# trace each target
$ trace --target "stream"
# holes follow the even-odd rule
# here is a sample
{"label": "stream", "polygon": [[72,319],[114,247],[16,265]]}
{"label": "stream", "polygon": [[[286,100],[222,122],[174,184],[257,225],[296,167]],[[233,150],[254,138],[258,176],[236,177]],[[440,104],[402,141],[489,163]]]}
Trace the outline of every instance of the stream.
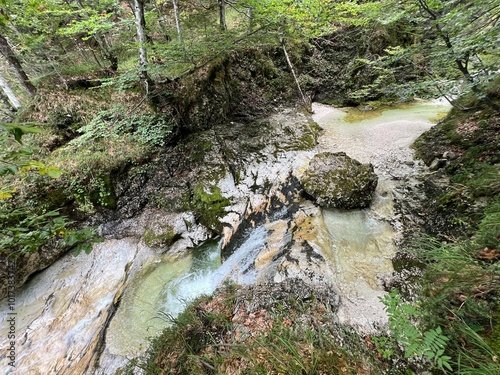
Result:
{"label": "stream", "polygon": [[325,130],[319,141],[319,151],[343,152],[363,163],[372,163],[379,178],[377,188],[371,205],[368,209],[348,210],[323,209],[323,213],[326,226],[332,241],[335,276],[335,284],[339,289],[343,301],[337,314],[340,322],[348,324],[368,333],[388,322],[384,307],[379,298],[383,296],[383,279],[393,272],[392,259],[396,252],[395,242],[399,234],[391,224],[394,216],[394,189],[399,185],[407,182],[416,176],[418,167],[413,159],[413,153],[410,147],[417,137],[428,129],[448,112],[450,106],[444,101],[435,100],[418,102],[410,105],[402,105],[394,109],[365,111],[357,109],[339,109],[319,104],[314,105],[314,120]]}
{"label": "stream", "polygon": [[[276,249],[291,238],[287,231],[287,221],[278,215],[275,222],[257,225],[246,232],[238,248],[221,263],[221,240],[210,240],[191,250],[173,254],[156,252],[134,237],[108,240],[95,245],[91,254],[67,255],[45,270],[36,274],[16,293],[14,310],[10,309],[8,298],[0,301],[0,361],[7,374],[113,374],[147,349],[148,340],[170,324],[189,302],[202,295],[212,293],[224,281],[230,279],[237,283],[249,285],[264,279],[260,274],[261,264],[273,258],[271,249],[276,243]],[[380,179],[371,208],[361,210],[311,210],[323,224],[326,248],[319,250],[333,272],[330,281],[338,288],[342,302],[338,314],[338,319],[363,331],[371,331],[386,322],[385,312],[378,298],[384,294],[381,279],[393,271],[391,260],[396,251],[395,240],[399,234],[391,224],[393,217],[393,188],[415,176],[416,166],[409,145],[448,110],[446,103],[424,102],[383,111],[342,110],[314,103],[314,120],[324,129],[316,151],[344,151],[350,156],[364,163],[371,162]],[[15,367],[8,366],[9,344],[7,319],[15,316]],[[309,160],[310,154],[298,155],[296,160]]]}

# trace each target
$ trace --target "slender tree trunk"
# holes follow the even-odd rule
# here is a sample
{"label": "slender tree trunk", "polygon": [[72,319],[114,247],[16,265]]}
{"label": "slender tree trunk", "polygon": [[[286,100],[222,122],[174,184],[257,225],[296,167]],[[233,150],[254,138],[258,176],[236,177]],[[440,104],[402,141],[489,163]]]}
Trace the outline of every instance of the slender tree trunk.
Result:
{"label": "slender tree trunk", "polygon": [[15,110],[17,110],[21,107],[21,103],[13,92],[5,79],[0,75],[0,86],[2,90],[7,97],[10,103]]}
{"label": "slender tree trunk", "polygon": [[[98,45],[104,58],[110,62],[110,68],[113,72],[117,71],[118,67],[118,59],[114,54],[110,52],[110,47],[105,37],[101,35],[97,32],[97,33],[93,35],[94,40],[96,41]],[[85,12],[85,8],[81,2],[81,0],[76,0],[78,6],[83,12],[88,18],[90,16]]]}
{"label": "slender tree trunk", "polygon": [[151,85],[151,81],[148,75],[147,70],[147,51],[145,45],[146,39],[143,22],[144,18],[144,0],[134,0],[134,4],[135,22],[137,33],[137,37],[139,45],[138,54],[139,52],[139,74],[141,81],[145,84],[145,88],[146,94],[149,94],[149,90]]}
{"label": "slender tree trunk", "polygon": [[30,81],[23,68],[21,64],[15,55],[6,38],[2,35],[0,35],[0,52],[5,58],[14,71],[22,86],[26,91],[29,95],[34,96],[36,93],[36,89]]}
{"label": "slender tree trunk", "polygon": [[250,34],[253,30],[254,22],[253,9],[251,6],[248,10],[247,15],[249,19],[249,24],[248,29],[249,27],[249,32]]}
{"label": "slender tree trunk", "polygon": [[282,46],[285,57],[288,65],[291,70],[293,76],[298,89],[304,104],[306,108],[310,113],[311,111],[311,102],[306,99],[305,95],[304,95],[297,77],[291,61],[287,52],[284,41],[282,41]]}
{"label": "slender tree trunk", "polygon": [[180,21],[178,8],[177,4],[177,0],[172,0],[174,10],[174,14],[177,32],[178,36],[178,40],[180,44],[183,44],[182,32],[181,27]]}
{"label": "slender tree trunk", "polygon": [[219,17],[220,27],[222,31],[226,31],[227,30],[226,17],[225,4],[226,6],[226,0],[218,0],[219,4]]}
{"label": "slender tree trunk", "polygon": [[[426,0],[418,0],[420,6],[429,16],[435,23],[435,27],[437,34],[444,42],[447,48],[453,53],[453,45],[449,37],[443,30],[439,22],[439,17],[428,5]],[[466,55],[462,58],[457,58],[454,60],[456,65],[459,70],[468,81],[472,82],[473,80],[468,70],[467,63],[470,56]]]}
{"label": "slender tree trunk", "polygon": [[92,55],[94,59],[101,69],[104,69],[104,67],[100,60],[96,54],[93,48],[89,47],[91,48],[89,48]]}
{"label": "slender tree trunk", "polygon": [[58,76],[60,80],[63,84],[66,90],[68,90],[68,86],[67,82],[61,74],[53,60],[48,54],[45,53],[43,54],[46,60],[49,61],[49,62],[53,69],[54,73]]}
{"label": "slender tree trunk", "polygon": [[166,24],[166,17],[164,13],[161,5],[156,1],[154,4],[155,4],[156,11],[159,15],[158,22],[162,31],[162,33],[167,41],[170,41],[170,37],[168,34],[167,30],[168,28]]}
{"label": "slender tree trunk", "polygon": [[[75,47],[78,52],[82,58],[84,62],[89,63],[91,63],[90,62],[89,58],[80,44],[77,38],[73,38],[72,40]],[[97,61],[98,65],[102,68],[102,66],[99,61]]]}
{"label": "slender tree trunk", "polygon": [[[135,0],[133,0],[131,6],[132,11],[136,20],[138,16],[139,17],[144,36],[144,40],[148,43],[152,43],[152,38],[148,35],[147,28],[144,11],[144,6],[145,0],[138,0],[140,1],[142,10],[139,15],[136,14],[137,10],[136,7]],[[160,15],[159,11],[157,15]]]}

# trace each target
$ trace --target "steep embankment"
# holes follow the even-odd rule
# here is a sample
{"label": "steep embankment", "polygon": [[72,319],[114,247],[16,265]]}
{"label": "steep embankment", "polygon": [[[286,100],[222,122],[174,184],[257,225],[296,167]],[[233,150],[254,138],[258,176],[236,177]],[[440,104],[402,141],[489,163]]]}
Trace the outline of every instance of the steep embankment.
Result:
{"label": "steep embankment", "polygon": [[[471,97],[456,104],[469,110],[454,109],[445,120],[418,139],[415,145],[418,154],[426,163],[431,171],[421,176],[419,184],[407,187],[406,194],[409,199],[401,202],[402,212],[413,213],[412,220],[405,220],[408,229],[406,237],[410,256],[398,259],[398,269],[417,270],[418,278],[409,278],[405,283],[414,282],[421,286],[422,325],[427,328],[439,326],[450,340],[447,345],[446,353],[456,373],[497,373],[500,369],[497,359],[500,354],[498,340],[500,327],[499,322],[500,278],[499,265],[500,257],[500,114],[492,107]],[[499,101],[498,81],[492,83],[486,95],[495,102]],[[433,240],[422,240],[422,235],[432,236]],[[420,264],[422,273],[415,268]]]}

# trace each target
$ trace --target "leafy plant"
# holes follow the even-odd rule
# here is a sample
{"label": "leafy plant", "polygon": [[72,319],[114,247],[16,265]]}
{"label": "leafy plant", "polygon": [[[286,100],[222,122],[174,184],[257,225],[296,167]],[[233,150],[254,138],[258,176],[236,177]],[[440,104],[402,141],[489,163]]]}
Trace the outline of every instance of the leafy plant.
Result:
{"label": "leafy plant", "polygon": [[488,247],[492,249],[498,248],[500,244],[500,196],[497,196],[495,201],[491,205],[485,212],[485,216],[481,222],[480,222],[478,230],[476,234],[476,240],[480,246],[484,246]]}
{"label": "leafy plant", "polygon": [[443,333],[441,327],[424,330],[418,325],[418,319],[420,315],[420,311],[415,305],[408,303],[403,303],[402,296],[396,290],[380,299],[385,306],[389,319],[389,328],[396,342],[402,346],[404,350],[404,355],[406,359],[417,358],[431,362],[435,367],[444,371],[447,370],[453,371],[449,361],[451,357],[445,354],[446,347],[449,340]]}
{"label": "leafy plant", "polygon": [[0,123],[0,144],[2,144],[3,151],[0,154],[0,177],[9,174],[14,175],[20,172],[25,172],[29,170],[36,170],[39,174],[48,176],[54,178],[60,177],[63,171],[55,166],[46,166],[43,162],[32,160],[31,158],[34,152],[33,148],[23,144],[22,137],[27,134],[36,134],[41,133],[41,129],[35,127],[31,124],[18,124]]}
{"label": "leafy plant", "polygon": [[[76,251],[90,251],[92,242],[97,241],[94,231],[90,228],[79,230],[70,229],[72,222],[68,220],[56,210],[45,211],[41,212],[20,202],[12,202],[14,190],[8,190],[2,185],[0,192],[0,245],[1,252],[17,256],[24,253],[36,252],[51,241],[55,241],[60,246],[68,248],[76,247]],[[63,170],[53,166],[47,166],[42,162],[31,159],[33,152],[32,148],[23,145],[22,138],[25,134],[36,134],[42,131],[28,124],[2,124],[0,126],[0,142],[8,149],[0,157],[0,177],[4,177],[1,182],[4,183],[6,174],[14,175],[20,173],[26,173],[31,170],[35,170],[37,174],[42,176],[46,175],[54,179],[61,177]],[[13,137],[16,144],[10,144]]]}
{"label": "leafy plant", "polygon": [[154,147],[163,146],[166,144],[174,126],[173,120],[164,115],[144,114],[128,114],[126,109],[120,106],[116,106],[109,109],[104,110],[98,113],[89,123],[77,130],[83,135],[70,142],[70,146],[82,147],[87,144],[92,143],[100,139],[112,137],[125,137],[129,136],[143,144]]}
{"label": "leafy plant", "polygon": [[25,209],[1,209],[0,214],[0,247],[4,253],[11,254],[18,257],[20,254],[34,252],[39,250],[53,240],[55,245],[64,248],[74,248],[76,254],[83,250],[87,253],[91,252],[92,243],[99,241],[95,234],[94,230],[90,227],[79,230],[70,229],[72,222],[68,220],[57,211],[51,211],[41,214]]}

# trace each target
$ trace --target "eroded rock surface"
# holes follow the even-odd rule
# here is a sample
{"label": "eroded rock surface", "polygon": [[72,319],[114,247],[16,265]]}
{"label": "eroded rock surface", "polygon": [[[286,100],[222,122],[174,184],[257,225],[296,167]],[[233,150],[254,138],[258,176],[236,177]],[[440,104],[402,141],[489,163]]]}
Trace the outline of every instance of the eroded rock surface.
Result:
{"label": "eroded rock surface", "polygon": [[[317,129],[307,116],[292,110],[284,110],[254,124],[227,124],[198,134],[184,146],[190,152],[183,154],[177,149],[163,156],[166,160],[156,160],[155,170],[146,167],[131,172],[130,176],[116,185],[117,210],[103,210],[94,219],[106,241],[96,245],[90,255],[81,254],[76,258],[69,254],[35,277],[16,292],[19,323],[17,329],[19,355],[17,359],[18,370],[24,373],[45,374],[55,369],[63,373],[111,374],[125,365],[131,357],[139,355],[138,348],[147,349],[144,343],[135,345],[133,352],[127,353],[129,349],[120,332],[127,330],[138,322],[123,320],[119,325],[117,316],[122,317],[121,308],[131,309],[128,298],[134,298],[146,306],[162,303],[144,300],[153,294],[153,287],[137,295],[134,288],[148,275],[157,275],[157,284],[167,283],[172,277],[159,271],[164,263],[179,260],[183,264],[173,265],[175,271],[191,272],[190,250],[203,241],[218,234],[216,227],[221,226],[225,247],[233,242],[232,236],[242,230],[252,230],[260,226],[259,233],[266,242],[284,216],[291,217],[297,213],[297,208],[287,209],[301,196],[297,179],[313,155]],[[294,238],[297,230],[286,224],[286,237],[293,241],[283,241],[266,274],[255,273],[261,282],[272,282],[276,274],[286,275],[296,264],[292,257],[297,258],[306,273],[294,271],[293,275],[311,284],[316,280],[322,257],[314,255],[320,248],[312,243],[304,246]],[[4,356],[9,345],[1,340],[0,356]],[[306,266],[307,257],[316,260],[317,265],[311,268]],[[24,278],[40,268],[33,267],[23,272]],[[4,298],[1,311],[7,314],[7,302]],[[155,336],[156,328],[146,332],[144,336]],[[7,338],[7,332],[1,331],[3,340]],[[265,246],[254,248],[259,253]],[[154,298],[162,298],[160,290]],[[260,266],[266,267],[262,257]],[[51,347],[48,353],[42,347]],[[220,205],[214,210],[214,202]],[[153,315],[151,321],[158,321]]]}

